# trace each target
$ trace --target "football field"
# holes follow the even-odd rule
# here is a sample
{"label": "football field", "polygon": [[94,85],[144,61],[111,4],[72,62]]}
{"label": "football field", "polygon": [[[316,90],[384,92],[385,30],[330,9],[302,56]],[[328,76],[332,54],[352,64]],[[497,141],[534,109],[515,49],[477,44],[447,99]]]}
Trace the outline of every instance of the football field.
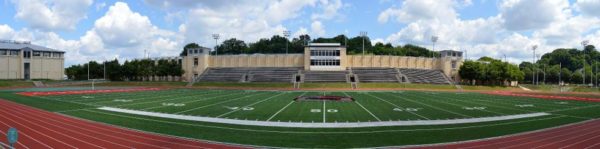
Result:
{"label": "football field", "polygon": [[[46,109],[50,111],[96,121],[142,130],[178,136],[229,143],[277,147],[375,147],[440,143],[485,138],[551,127],[600,117],[600,104],[592,102],[540,99],[536,98],[503,96],[466,92],[389,91],[275,91],[229,90],[164,89],[166,90],[113,93],[64,95],[38,96],[28,97],[12,94],[10,100]],[[294,101],[297,96],[337,96],[352,97],[355,101]],[[291,127],[290,123],[311,126],[315,128]],[[326,128],[310,124],[332,124]],[[338,124],[344,124],[348,127],[335,128]],[[120,109],[113,112],[106,109]],[[229,120],[235,120],[232,124]]]}

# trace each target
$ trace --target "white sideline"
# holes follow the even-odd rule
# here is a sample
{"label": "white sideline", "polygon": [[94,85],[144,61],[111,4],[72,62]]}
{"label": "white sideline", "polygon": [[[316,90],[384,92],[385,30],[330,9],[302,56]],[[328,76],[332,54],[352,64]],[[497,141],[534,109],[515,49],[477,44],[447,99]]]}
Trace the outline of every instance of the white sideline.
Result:
{"label": "white sideline", "polygon": [[100,107],[99,109],[108,111],[139,115],[174,119],[195,121],[219,123],[229,124],[244,125],[258,126],[281,127],[313,128],[351,128],[368,127],[391,126],[404,126],[427,125],[461,124],[466,123],[472,123],[505,120],[526,118],[550,115],[550,113],[541,112],[535,113],[500,116],[476,118],[459,119],[437,120],[419,120],[397,121],[388,121],[366,122],[358,122],[316,123],[290,122],[257,121],[249,120],[243,120],[207,117],[171,114],[163,113],[142,111],[109,107]]}

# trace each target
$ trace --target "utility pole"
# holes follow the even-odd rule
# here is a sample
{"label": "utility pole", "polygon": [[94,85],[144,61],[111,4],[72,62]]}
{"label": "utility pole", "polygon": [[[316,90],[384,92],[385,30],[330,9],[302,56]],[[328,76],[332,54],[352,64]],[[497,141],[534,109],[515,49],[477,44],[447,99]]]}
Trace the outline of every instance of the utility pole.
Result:
{"label": "utility pole", "polygon": [[87,71],[87,77],[89,81],[90,79],[90,63],[88,60]]}
{"label": "utility pole", "polygon": [[532,84],[535,85],[535,73],[533,71],[536,71],[535,66],[535,59],[536,61],[535,50],[536,50],[538,46],[537,45],[533,45],[532,47],[533,55],[533,59],[532,64],[533,68],[532,72]]}
{"label": "utility pole", "polygon": [[586,78],[585,76],[586,72],[585,67],[587,62],[586,60],[586,56],[585,49],[587,45],[590,42],[587,40],[582,41],[581,43],[583,47],[582,51],[583,53],[583,62],[584,60],[582,72],[583,78],[583,85],[586,85],[586,80],[585,82]]}
{"label": "utility pole", "polygon": [[366,35],[367,37],[367,32],[363,31],[362,32],[361,30],[360,35],[362,38],[362,53],[364,56],[365,53],[365,49],[364,42]]}
{"label": "utility pole", "polygon": [[290,31],[286,30],[282,32],[284,33],[283,34],[286,39],[286,54],[288,54],[288,41],[289,43],[288,38],[290,35]]}
{"label": "utility pole", "polygon": [[106,80],[106,59],[103,63],[103,68],[104,66],[103,71],[104,74],[103,75],[104,80]]}
{"label": "utility pole", "polygon": [[212,34],[213,39],[215,39],[215,56],[218,56],[218,52],[217,48],[218,40],[220,37],[220,35],[218,34]]}
{"label": "utility pole", "polygon": [[562,77],[561,79],[562,75],[562,62],[560,62],[559,65],[559,82],[558,83],[560,87],[562,84]]}
{"label": "utility pole", "polygon": [[433,36],[431,37],[432,45],[432,53],[431,51],[432,55],[431,53],[432,59],[434,57],[435,49],[435,44],[438,40],[438,36]]}

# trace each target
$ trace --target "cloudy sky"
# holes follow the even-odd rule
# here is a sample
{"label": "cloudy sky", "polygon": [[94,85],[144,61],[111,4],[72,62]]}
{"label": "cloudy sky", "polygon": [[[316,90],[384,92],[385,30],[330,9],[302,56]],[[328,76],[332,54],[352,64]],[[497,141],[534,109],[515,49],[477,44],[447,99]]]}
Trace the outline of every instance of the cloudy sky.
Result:
{"label": "cloudy sky", "polygon": [[218,33],[224,38],[236,38],[251,42],[290,30],[294,36],[307,33],[313,37],[330,37],[340,34],[356,36],[362,31],[366,31],[371,39],[377,42],[389,42],[395,45],[415,44],[431,48],[430,36],[440,36],[435,49],[450,49],[467,51],[469,58],[488,56],[498,58],[507,56],[509,61],[516,63],[530,60],[532,56],[531,45],[539,45],[538,51],[548,52],[556,48],[581,48],[581,41],[586,40],[595,45],[600,45],[600,0],[392,0],[367,1],[363,0],[182,0],[101,1],[92,0],[4,0],[0,5],[0,39],[27,40],[39,45],[66,51],[66,66],[92,60],[100,60],[118,58],[122,60],[143,57],[145,50],[153,57],[177,55],[186,43],[195,42],[207,47],[215,46],[211,34]]}

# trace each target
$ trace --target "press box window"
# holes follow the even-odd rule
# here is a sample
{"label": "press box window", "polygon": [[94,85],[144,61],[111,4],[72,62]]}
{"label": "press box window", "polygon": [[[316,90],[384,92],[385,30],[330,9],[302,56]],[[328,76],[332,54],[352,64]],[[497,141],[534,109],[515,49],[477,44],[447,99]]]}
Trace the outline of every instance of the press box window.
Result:
{"label": "press box window", "polygon": [[198,58],[194,58],[194,66],[197,66],[198,64]]}

